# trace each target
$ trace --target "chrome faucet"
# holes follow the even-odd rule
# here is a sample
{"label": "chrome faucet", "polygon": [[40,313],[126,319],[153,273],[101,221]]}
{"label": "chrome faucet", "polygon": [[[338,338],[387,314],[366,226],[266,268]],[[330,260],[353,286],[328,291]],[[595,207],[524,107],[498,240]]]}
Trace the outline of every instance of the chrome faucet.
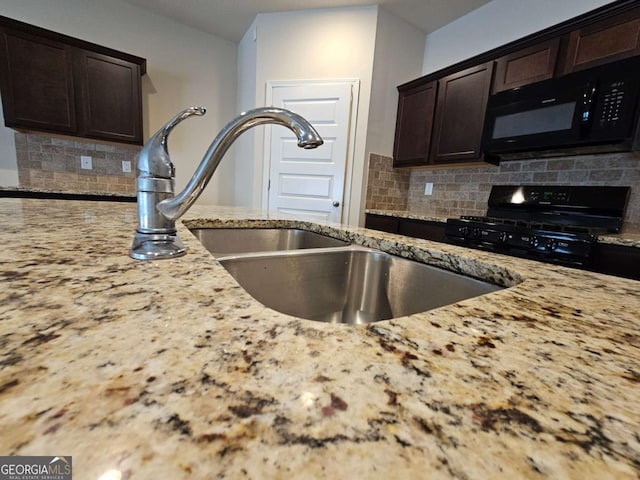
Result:
{"label": "chrome faucet", "polygon": [[323,144],[323,140],[309,122],[299,115],[284,109],[271,107],[254,109],[243,113],[226,125],[212,142],[193,176],[181,193],[174,195],[175,177],[175,169],[169,157],[167,140],[170,133],[176,125],[188,117],[205,115],[206,110],[202,107],[191,107],[179,113],[149,139],[139,154],[137,172],[138,226],[129,255],[135,259],[144,260],[171,258],[185,254],[186,250],[176,232],[175,221],[183,215],[198,198],[210,180],[225,153],[238,136],[252,127],[265,124],[275,124],[287,127],[297,135],[299,147],[307,149],[315,148]]}

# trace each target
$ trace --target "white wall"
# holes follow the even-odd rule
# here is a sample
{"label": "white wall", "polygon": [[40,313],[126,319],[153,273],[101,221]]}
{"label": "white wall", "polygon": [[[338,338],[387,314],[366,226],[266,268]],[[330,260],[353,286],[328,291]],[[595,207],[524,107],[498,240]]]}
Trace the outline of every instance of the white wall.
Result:
{"label": "white wall", "polygon": [[[72,0],[0,0],[0,14],[101,45],[142,57],[147,59],[147,74],[142,81],[143,99],[144,134],[146,139],[182,109],[192,105],[204,105],[209,109],[206,116],[187,120],[172,133],[169,142],[171,155],[177,171],[176,188],[181,189],[192,175],[208,146],[218,132],[236,113],[236,65],[237,45],[233,43],[188,27],[117,0],[102,1]],[[224,162],[203,194],[201,203],[233,204],[234,169],[232,162]],[[0,125],[0,154],[5,162],[15,162],[15,152],[9,152],[6,140],[12,131]],[[5,174],[0,179],[0,185],[5,185]]]}
{"label": "white wall", "polygon": [[[17,163],[17,157],[15,148],[14,135],[13,130],[4,127],[1,120],[0,123],[0,186],[11,187],[15,187],[19,185]],[[3,115],[1,101],[0,103],[0,115],[3,120]]]}
{"label": "white wall", "polygon": [[[254,160],[256,153],[260,147],[257,142],[254,128],[243,133],[235,142],[235,206],[259,207],[260,179],[257,179],[254,170]],[[247,111],[257,106],[256,72],[257,64],[257,20],[256,19],[245,33],[238,47],[238,96],[237,103],[239,112]]]}
{"label": "white wall", "polygon": [[397,86],[421,76],[421,59],[423,55],[425,42],[425,34],[405,21],[379,7],[378,13],[374,64],[367,138],[367,153],[374,153],[392,157],[394,140],[398,95]]}
{"label": "white wall", "polygon": [[425,75],[461,61],[556,24],[611,2],[611,0],[494,0],[429,34],[426,38],[422,74]]}
{"label": "white wall", "polygon": [[[377,12],[377,6],[366,6],[289,12],[258,15],[254,23],[256,39],[255,106],[264,106],[267,81],[326,79],[360,79],[360,99],[357,112],[358,126],[355,141],[353,175],[351,182],[351,197],[345,201],[347,219],[351,223],[358,222],[361,210],[360,205],[364,198],[364,174],[366,167],[366,137],[374,53]],[[255,128],[255,148],[251,168],[246,158],[238,158],[236,175],[239,180],[251,179],[253,183],[252,189],[237,193],[240,202],[260,208],[263,170],[264,165],[262,148],[264,136],[264,127]],[[242,42],[251,42],[254,32],[250,29]],[[241,89],[246,82],[253,82],[252,78],[239,78]],[[241,46],[239,64],[245,64],[242,56],[248,54]]]}

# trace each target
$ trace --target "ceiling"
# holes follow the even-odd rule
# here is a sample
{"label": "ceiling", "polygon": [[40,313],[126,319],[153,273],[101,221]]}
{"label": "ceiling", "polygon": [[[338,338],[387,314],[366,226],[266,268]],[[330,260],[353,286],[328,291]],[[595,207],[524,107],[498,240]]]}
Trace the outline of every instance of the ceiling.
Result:
{"label": "ceiling", "polygon": [[128,3],[149,11],[175,20],[189,26],[221,37],[234,42],[239,42],[257,14],[262,13],[277,12],[318,8],[328,8],[369,5],[377,3],[389,12],[409,22],[427,34],[479,7],[489,2],[489,0],[376,0],[323,0],[141,0],[124,0]]}

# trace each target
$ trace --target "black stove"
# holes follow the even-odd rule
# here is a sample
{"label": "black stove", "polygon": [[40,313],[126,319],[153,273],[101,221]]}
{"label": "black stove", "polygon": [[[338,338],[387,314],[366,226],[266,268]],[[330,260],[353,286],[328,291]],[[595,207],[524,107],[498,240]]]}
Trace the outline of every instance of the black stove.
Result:
{"label": "black stove", "polygon": [[486,216],[464,216],[454,219],[448,219],[445,229],[446,240],[450,243],[554,263],[580,267],[589,265],[593,248],[599,235],[619,232],[631,187],[560,186],[512,185],[492,186]]}

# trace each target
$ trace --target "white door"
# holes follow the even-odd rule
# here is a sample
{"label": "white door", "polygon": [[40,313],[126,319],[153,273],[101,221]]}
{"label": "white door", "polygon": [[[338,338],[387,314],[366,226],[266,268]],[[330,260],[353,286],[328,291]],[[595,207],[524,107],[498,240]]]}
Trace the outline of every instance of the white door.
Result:
{"label": "white door", "polygon": [[311,82],[292,85],[271,85],[272,106],[285,108],[301,115],[313,125],[324,140],[324,144],[316,149],[306,150],[297,147],[297,140],[293,132],[282,126],[271,126],[271,134],[267,133],[269,161],[268,212],[288,216],[333,222],[341,222],[344,201],[345,179],[349,147],[353,83],[349,82],[324,84]]}

